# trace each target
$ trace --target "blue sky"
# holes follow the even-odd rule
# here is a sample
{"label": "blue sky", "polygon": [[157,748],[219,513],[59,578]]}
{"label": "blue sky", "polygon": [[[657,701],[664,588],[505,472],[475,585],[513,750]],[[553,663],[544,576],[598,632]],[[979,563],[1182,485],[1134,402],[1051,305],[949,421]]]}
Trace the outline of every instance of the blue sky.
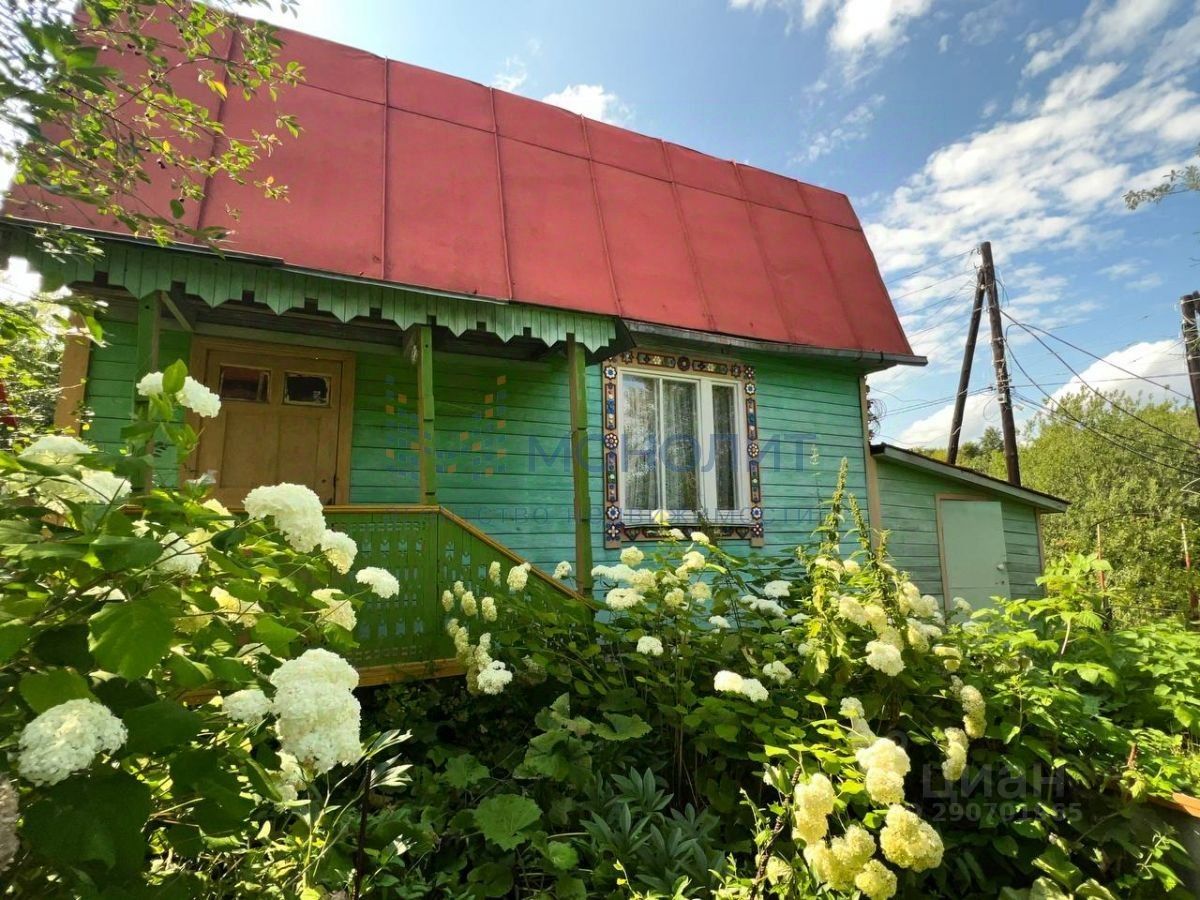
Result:
{"label": "blue sky", "polygon": [[[1043,327],[1130,371],[1187,394],[1177,314],[1177,297],[1200,286],[1195,194],[1138,212],[1125,211],[1120,195],[1189,160],[1200,138],[1200,0],[723,0],[589,4],[526,0],[420,3],[391,0],[299,0],[299,17],[281,19],[300,30],[552,102],[676,142],[844,191],[856,205],[915,348],[931,358],[925,370],[895,370],[872,380],[873,394],[886,409],[881,435],[905,443],[944,443],[965,329],[978,240],[992,240],[1009,313],[1023,323]],[[1067,362],[1057,361],[1025,331],[1012,328],[1013,353],[1030,375],[1012,372],[1018,393],[1036,402],[1042,393],[1071,389],[1072,367],[1100,387],[1124,387],[1182,399],[1050,340]],[[986,343],[979,354],[968,409],[968,437],[997,421]]]}

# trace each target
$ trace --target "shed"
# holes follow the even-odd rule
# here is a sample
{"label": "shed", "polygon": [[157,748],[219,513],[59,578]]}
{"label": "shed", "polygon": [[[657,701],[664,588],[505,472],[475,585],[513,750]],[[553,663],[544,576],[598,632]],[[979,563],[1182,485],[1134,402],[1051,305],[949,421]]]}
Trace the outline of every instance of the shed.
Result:
{"label": "shed", "polygon": [[1012,598],[1040,596],[1037,580],[1043,569],[1041,515],[1064,512],[1069,504],[1065,500],[882,442],[870,446],[878,485],[878,515],[880,527],[887,532],[887,547],[898,567],[907,570],[917,585],[946,602],[958,596],[977,606],[996,596]]}

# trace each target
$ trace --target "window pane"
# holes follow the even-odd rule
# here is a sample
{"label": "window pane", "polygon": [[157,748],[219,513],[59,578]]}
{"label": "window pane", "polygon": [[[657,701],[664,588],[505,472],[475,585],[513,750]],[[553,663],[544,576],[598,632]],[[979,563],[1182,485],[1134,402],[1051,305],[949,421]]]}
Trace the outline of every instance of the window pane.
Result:
{"label": "window pane", "polygon": [[287,372],[285,376],[284,403],[294,405],[328,406],[330,380],[329,376]]}
{"label": "window pane", "polygon": [[698,408],[697,385],[693,382],[683,382],[664,380],[662,384],[663,424],[662,451],[666,500],[666,508],[670,510],[698,510],[700,506],[698,495]]}
{"label": "window pane", "polygon": [[713,384],[712,391],[713,419],[714,423],[713,454],[717,497],[716,502],[718,511],[730,511],[737,509],[736,464],[738,448],[737,421],[735,402],[736,394],[732,385]]}
{"label": "window pane", "polygon": [[641,510],[654,510],[660,507],[656,463],[658,403],[656,389],[658,380],[634,375],[626,375],[621,378],[620,441],[625,494],[621,503],[626,509]]}
{"label": "window pane", "polygon": [[269,370],[246,367],[221,365],[220,370],[218,393],[221,400],[234,400],[261,403],[269,402]]}

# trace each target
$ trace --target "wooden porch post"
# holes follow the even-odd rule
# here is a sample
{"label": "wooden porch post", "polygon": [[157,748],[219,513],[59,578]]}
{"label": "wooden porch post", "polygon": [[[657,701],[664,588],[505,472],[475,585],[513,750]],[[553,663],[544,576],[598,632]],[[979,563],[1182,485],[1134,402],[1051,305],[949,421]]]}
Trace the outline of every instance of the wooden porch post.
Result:
{"label": "wooden porch post", "polygon": [[[135,377],[138,381],[145,375],[159,369],[160,317],[160,301],[158,292],[153,292],[138,300],[136,343],[136,365]],[[154,469],[152,465],[146,475],[143,489],[148,491],[152,488],[154,479]],[[134,392],[135,408],[142,409],[147,402]],[[147,441],[143,450],[145,454],[153,453],[154,446],[153,441]]]}
{"label": "wooden porch post", "polygon": [[80,435],[80,410],[84,403],[87,377],[90,363],[91,341],[86,333],[87,327],[80,316],[72,315],[71,323],[76,333],[66,337],[59,375],[59,393],[56,399],[54,417],[54,426]]}
{"label": "wooden porch post", "polygon": [[574,519],[576,583],[581,593],[590,594],[593,586],[591,572],[593,564],[590,515],[591,511],[589,487],[586,370],[585,352],[572,336],[567,341],[572,471],[574,492]]}
{"label": "wooden porch post", "polygon": [[415,341],[418,396],[418,428],[419,482],[422,505],[437,505],[436,441],[435,436],[435,405],[433,379],[433,361],[432,328],[429,324],[417,326]]}

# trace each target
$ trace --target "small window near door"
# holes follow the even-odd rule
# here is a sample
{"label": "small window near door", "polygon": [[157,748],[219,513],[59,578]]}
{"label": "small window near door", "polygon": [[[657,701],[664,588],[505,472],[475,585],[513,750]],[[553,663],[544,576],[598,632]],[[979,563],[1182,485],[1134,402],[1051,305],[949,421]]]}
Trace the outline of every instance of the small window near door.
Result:
{"label": "small window near door", "polygon": [[330,380],[328,376],[322,375],[286,372],[284,384],[284,404],[326,407],[329,406]]}
{"label": "small window near door", "polygon": [[231,400],[258,403],[268,403],[269,397],[270,371],[265,369],[224,365],[220,367],[219,386],[219,395],[222,400]]}

